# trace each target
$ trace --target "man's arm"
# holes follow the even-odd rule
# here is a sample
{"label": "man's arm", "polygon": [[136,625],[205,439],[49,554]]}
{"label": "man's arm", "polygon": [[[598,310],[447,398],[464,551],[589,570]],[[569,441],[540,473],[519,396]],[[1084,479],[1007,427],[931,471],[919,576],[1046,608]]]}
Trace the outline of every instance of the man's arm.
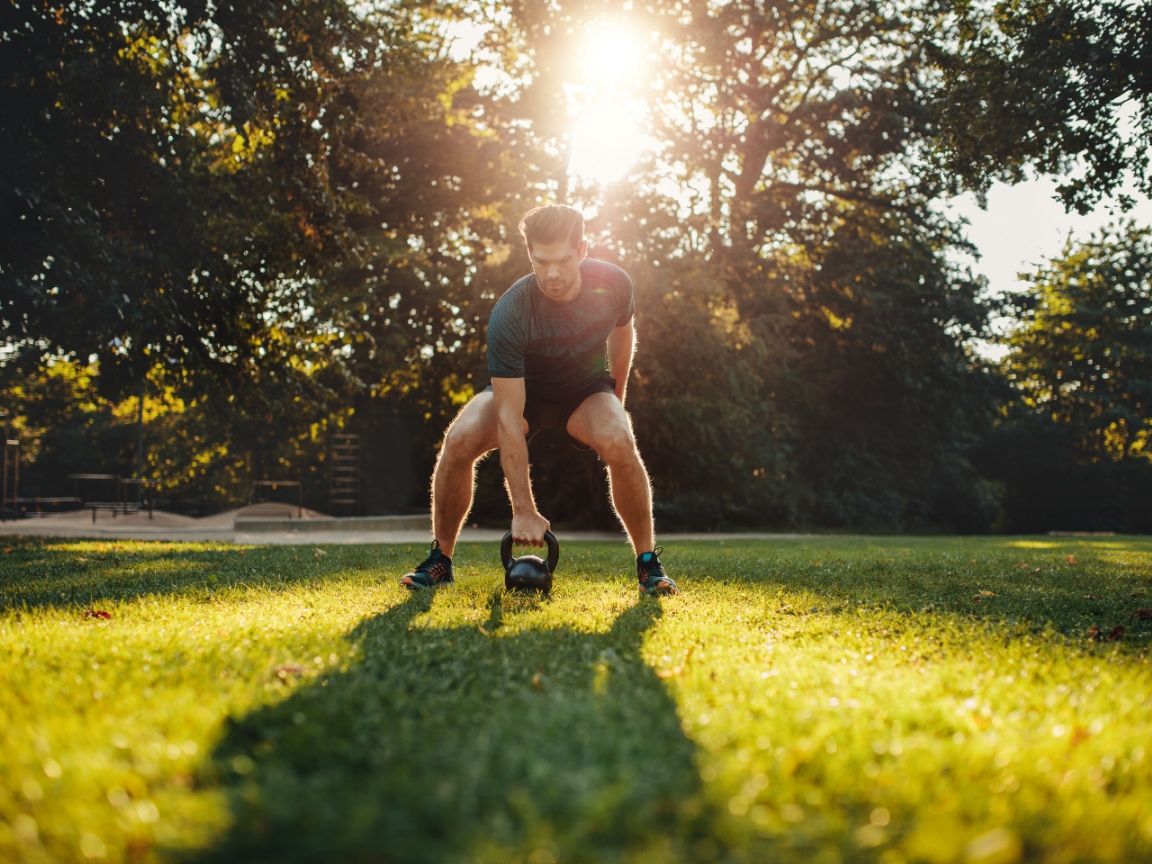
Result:
{"label": "man's arm", "polygon": [[616,327],[610,332],[607,341],[607,351],[610,367],[610,371],[616,381],[615,392],[622,405],[625,401],[627,384],[633,359],[635,347],[635,338],[634,319],[630,319],[627,324]]}
{"label": "man's arm", "polygon": [[524,378],[492,378],[493,393],[497,417],[500,458],[513,515],[511,529],[515,542],[535,546],[544,546],[544,534],[550,527],[549,522],[537,510],[531,486],[528,452],[525,430],[524,411],[526,396]]}

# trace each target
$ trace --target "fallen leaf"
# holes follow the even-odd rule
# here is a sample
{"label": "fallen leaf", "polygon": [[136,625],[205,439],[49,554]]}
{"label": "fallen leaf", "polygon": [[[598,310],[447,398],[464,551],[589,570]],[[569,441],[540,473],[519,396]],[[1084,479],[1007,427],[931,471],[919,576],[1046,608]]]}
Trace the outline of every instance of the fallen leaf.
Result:
{"label": "fallen leaf", "polygon": [[1078,725],[1074,727],[1069,740],[1070,747],[1074,748],[1085,742],[1091,737],[1091,732],[1082,726]]}
{"label": "fallen leaf", "polygon": [[3,549],[4,554],[11,554],[14,550],[15,549],[11,546],[5,546]]}
{"label": "fallen leaf", "polygon": [[84,614],[84,617],[103,620],[108,620],[112,618],[111,613],[105,610],[88,609]]}
{"label": "fallen leaf", "polygon": [[1124,638],[1127,629],[1122,625],[1117,625],[1105,634],[1099,627],[1095,626],[1091,627],[1087,633],[1088,637],[1094,641],[1118,641]]}
{"label": "fallen leaf", "polygon": [[531,681],[532,688],[537,691],[543,691],[544,687],[543,677],[540,672],[535,672]]}
{"label": "fallen leaf", "polygon": [[327,551],[321,548],[317,547],[314,550],[314,556],[318,559],[327,556]]}
{"label": "fallen leaf", "polygon": [[1077,556],[1073,554],[1066,555],[1066,562],[1070,565],[1076,565],[1078,562]]}
{"label": "fallen leaf", "polygon": [[973,602],[979,603],[989,598],[998,596],[993,592],[986,590],[982,590],[973,596]]}

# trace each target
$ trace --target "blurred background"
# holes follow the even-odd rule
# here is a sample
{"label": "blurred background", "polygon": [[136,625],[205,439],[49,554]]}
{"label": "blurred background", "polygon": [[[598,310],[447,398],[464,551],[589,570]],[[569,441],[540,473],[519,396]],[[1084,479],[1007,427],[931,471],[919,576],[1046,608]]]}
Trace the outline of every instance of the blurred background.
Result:
{"label": "blurred background", "polygon": [[[593,256],[623,265],[637,285],[638,352],[627,402],[655,488],[658,526],[664,530],[740,528],[881,531],[1152,530],[1152,232],[1148,206],[1152,105],[1152,3],[1018,2],[440,2],[10,2],[0,5],[0,422],[5,427],[4,510],[16,516],[75,494],[76,474],[138,480],[161,509],[198,516],[254,500],[274,482],[297,483],[286,499],[335,516],[422,512],[437,446],[450,417],[487,381],[484,336],[491,305],[529,267],[515,226],[531,206],[566,201],[586,212]],[[562,527],[612,527],[601,465],[560,437],[532,441],[534,483],[542,512]],[[497,526],[509,518],[497,458],[482,465],[473,521]]]}

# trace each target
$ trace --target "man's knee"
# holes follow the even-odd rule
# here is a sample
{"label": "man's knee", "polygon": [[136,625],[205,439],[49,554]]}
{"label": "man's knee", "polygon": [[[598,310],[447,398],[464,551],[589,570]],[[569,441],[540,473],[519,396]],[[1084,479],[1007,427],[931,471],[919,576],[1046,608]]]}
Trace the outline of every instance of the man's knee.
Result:
{"label": "man's knee", "polygon": [[457,458],[467,460],[475,460],[495,447],[496,440],[493,414],[483,406],[479,404],[466,406],[446,430],[441,447],[441,458]]}
{"label": "man's knee", "polygon": [[454,423],[446,432],[441,449],[441,459],[450,458],[456,458],[468,460],[474,460],[492,448],[486,445],[487,438],[481,429],[472,424],[466,424]]}
{"label": "man's knee", "polygon": [[594,448],[602,460],[609,465],[633,461],[639,458],[638,448],[630,425],[626,422],[617,422],[604,428],[595,443]]}

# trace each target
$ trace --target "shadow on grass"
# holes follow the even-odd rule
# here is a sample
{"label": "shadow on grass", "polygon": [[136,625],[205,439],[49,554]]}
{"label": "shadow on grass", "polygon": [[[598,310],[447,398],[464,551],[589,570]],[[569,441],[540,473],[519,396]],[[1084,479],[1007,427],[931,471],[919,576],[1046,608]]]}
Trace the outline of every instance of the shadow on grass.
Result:
{"label": "shadow on grass", "polygon": [[419,624],[435,598],[421,592],[361,624],[349,637],[360,649],[350,668],[318,679],[282,702],[234,721],[204,771],[203,782],[226,792],[233,809],[233,828],[199,861],[603,861],[691,848],[689,811],[697,805],[700,786],[693,743],[683,734],[673,699],[640,654],[645,634],[662,615],[660,604],[646,599],[622,613],[607,632],[589,633],[567,628],[526,629],[509,636],[502,631],[505,617],[532,613],[532,603],[495,591],[486,625],[436,628]]}

